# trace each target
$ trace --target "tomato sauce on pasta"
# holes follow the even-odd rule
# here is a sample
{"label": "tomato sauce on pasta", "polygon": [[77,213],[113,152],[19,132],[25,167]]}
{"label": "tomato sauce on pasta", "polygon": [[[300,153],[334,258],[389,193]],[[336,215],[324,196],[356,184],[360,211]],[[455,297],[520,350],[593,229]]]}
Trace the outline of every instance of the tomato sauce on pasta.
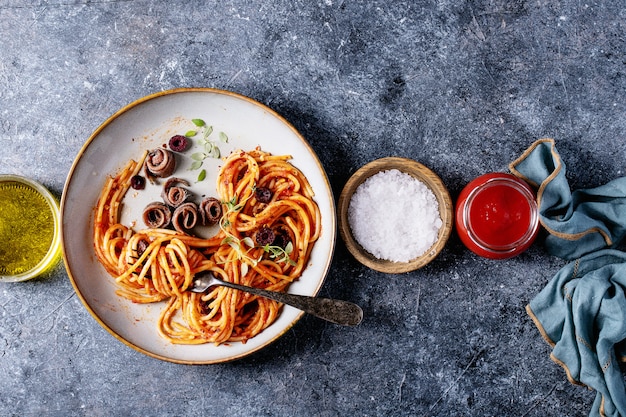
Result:
{"label": "tomato sauce on pasta", "polygon": [[[236,151],[226,158],[217,176],[217,193],[223,209],[219,232],[211,238],[203,238],[165,228],[136,230],[120,223],[120,207],[131,183],[131,178],[141,171],[147,153],[137,161],[132,160],[115,176],[108,178],[99,198],[95,212],[93,240],[97,258],[118,285],[117,294],[136,303],[166,302],[158,320],[158,330],[161,336],[173,343],[188,344],[244,342],[258,334],[274,322],[279,315],[282,305],[277,302],[221,286],[215,286],[200,294],[187,291],[192,285],[195,274],[208,271],[222,280],[275,291],[286,291],[290,283],[299,278],[308,263],[313,246],[321,232],[320,211],[315,201],[313,190],[303,173],[289,162],[290,155],[275,156],[257,149],[250,151]],[[254,236],[263,228],[280,231],[284,242],[288,242],[289,250],[255,243]],[[260,188],[271,190],[271,200],[261,202],[254,191]]]}

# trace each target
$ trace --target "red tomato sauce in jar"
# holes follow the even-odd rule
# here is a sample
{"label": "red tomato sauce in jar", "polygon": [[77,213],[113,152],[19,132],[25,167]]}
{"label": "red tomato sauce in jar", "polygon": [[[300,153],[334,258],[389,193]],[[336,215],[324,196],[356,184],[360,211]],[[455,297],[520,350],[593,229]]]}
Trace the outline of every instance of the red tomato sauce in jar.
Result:
{"label": "red tomato sauce in jar", "polygon": [[526,250],[534,242],[539,230],[539,219],[537,206],[534,193],[528,184],[511,174],[499,173],[492,173],[480,176],[469,183],[462,191],[457,202],[456,217],[457,231],[462,242],[472,251],[480,256],[493,259],[503,259],[515,256]]}

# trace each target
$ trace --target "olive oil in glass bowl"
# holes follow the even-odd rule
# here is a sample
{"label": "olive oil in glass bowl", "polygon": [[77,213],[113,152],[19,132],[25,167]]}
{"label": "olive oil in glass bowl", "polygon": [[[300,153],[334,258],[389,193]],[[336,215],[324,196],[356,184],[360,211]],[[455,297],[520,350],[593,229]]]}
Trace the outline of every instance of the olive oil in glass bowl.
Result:
{"label": "olive oil in glass bowl", "polygon": [[57,201],[44,186],[23,176],[11,175],[0,175],[0,282],[9,282],[24,281],[40,275],[50,269],[60,257],[60,225],[59,206]]}

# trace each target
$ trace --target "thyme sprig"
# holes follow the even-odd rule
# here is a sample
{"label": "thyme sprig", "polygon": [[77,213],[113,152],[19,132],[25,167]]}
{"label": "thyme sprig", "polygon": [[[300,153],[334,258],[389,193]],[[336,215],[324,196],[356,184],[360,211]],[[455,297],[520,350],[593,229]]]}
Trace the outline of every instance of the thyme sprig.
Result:
{"label": "thyme sprig", "polygon": [[[192,123],[199,129],[190,130],[185,133],[185,136],[191,138],[201,135],[198,143],[204,147],[202,151],[193,153],[191,157],[193,160],[190,170],[194,170],[198,169],[203,165],[203,161],[208,157],[218,159],[221,157],[221,152],[217,141],[211,139],[210,137],[213,132],[213,126],[209,125],[202,119],[191,119]],[[219,132],[218,138],[221,143],[228,143],[228,136],[223,132]]]}
{"label": "thyme sprig", "polygon": [[296,266],[296,262],[289,257],[293,250],[293,245],[290,240],[284,248],[280,246],[266,244],[263,248],[265,252],[270,254],[270,258],[275,259],[279,263],[287,263],[292,266]]}
{"label": "thyme sprig", "polygon": [[[235,195],[230,201],[223,203],[227,206],[227,211],[221,218],[219,222],[220,228],[226,236],[221,243],[227,244],[233,248],[237,254],[238,259],[244,261],[241,266],[241,272],[242,276],[246,275],[248,271],[248,263],[255,267],[262,259],[262,255],[255,259],[248,255],[251,250],[257,247],[252,238],[248,236],[242,239],[235,236],[229,229],[230,223],[229,216],[233,213],[241,210],[249,199],[254,195],[255,186],[253,186],[250,194],[243,202],[237,202]],[[261,247],[265,253],[269,254],[270,258],[279,263],[286,263],[292,266],[297,264],[289,257],[293,250],[293,245],[290,240],[283,249],[281,246],[267,244]]]}
{"label": "thyme sprig", "polygon": [[247,254],[255,247],[254,242],[251,237],[247,237],[240,239],[228,230],[230,223],[229,216],[233,213],[241,210],[247,201],[253,195],[252,193],[242,202],[237,202],[235,195],[230,201],[224,203],[227,208],[227,212],[223,214],[219,222],[220,228],[226,236],[222,241],[221,244],[227,244],[233,248],[237,254],[238,259],[244,261],[241,265],[241,275],[245,276],[249,269],[248,262],[254,266],[261,260],[261,256],[256,260]]}

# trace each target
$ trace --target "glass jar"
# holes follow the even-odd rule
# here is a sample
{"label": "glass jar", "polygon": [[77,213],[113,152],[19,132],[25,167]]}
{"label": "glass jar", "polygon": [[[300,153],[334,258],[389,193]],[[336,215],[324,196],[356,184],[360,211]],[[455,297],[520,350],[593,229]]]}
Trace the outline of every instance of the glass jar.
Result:
{"label": "glass jar", "polygon": [[16,175],[2,174],[0,179],[0,238],[3,246],[0,250],[0,282],[9,282],[24,281],[38,276],[52,268],[60,257],[61,250],[60,239],[60,221],[59,206],[57,200],[47,189],[37,182],[25,177]]}
{"label": "glass jar", "polygon": [[461,192],[458,199],[456,209],[456,226],[458,235],[466,247],[479,256],[492,259],[504,259],[513,257],[525,251],[533,243],[539,231],[539,214],[534,191],[526,182],[510,174],[504,173],[489,173],[478,177],[469,183]]}

